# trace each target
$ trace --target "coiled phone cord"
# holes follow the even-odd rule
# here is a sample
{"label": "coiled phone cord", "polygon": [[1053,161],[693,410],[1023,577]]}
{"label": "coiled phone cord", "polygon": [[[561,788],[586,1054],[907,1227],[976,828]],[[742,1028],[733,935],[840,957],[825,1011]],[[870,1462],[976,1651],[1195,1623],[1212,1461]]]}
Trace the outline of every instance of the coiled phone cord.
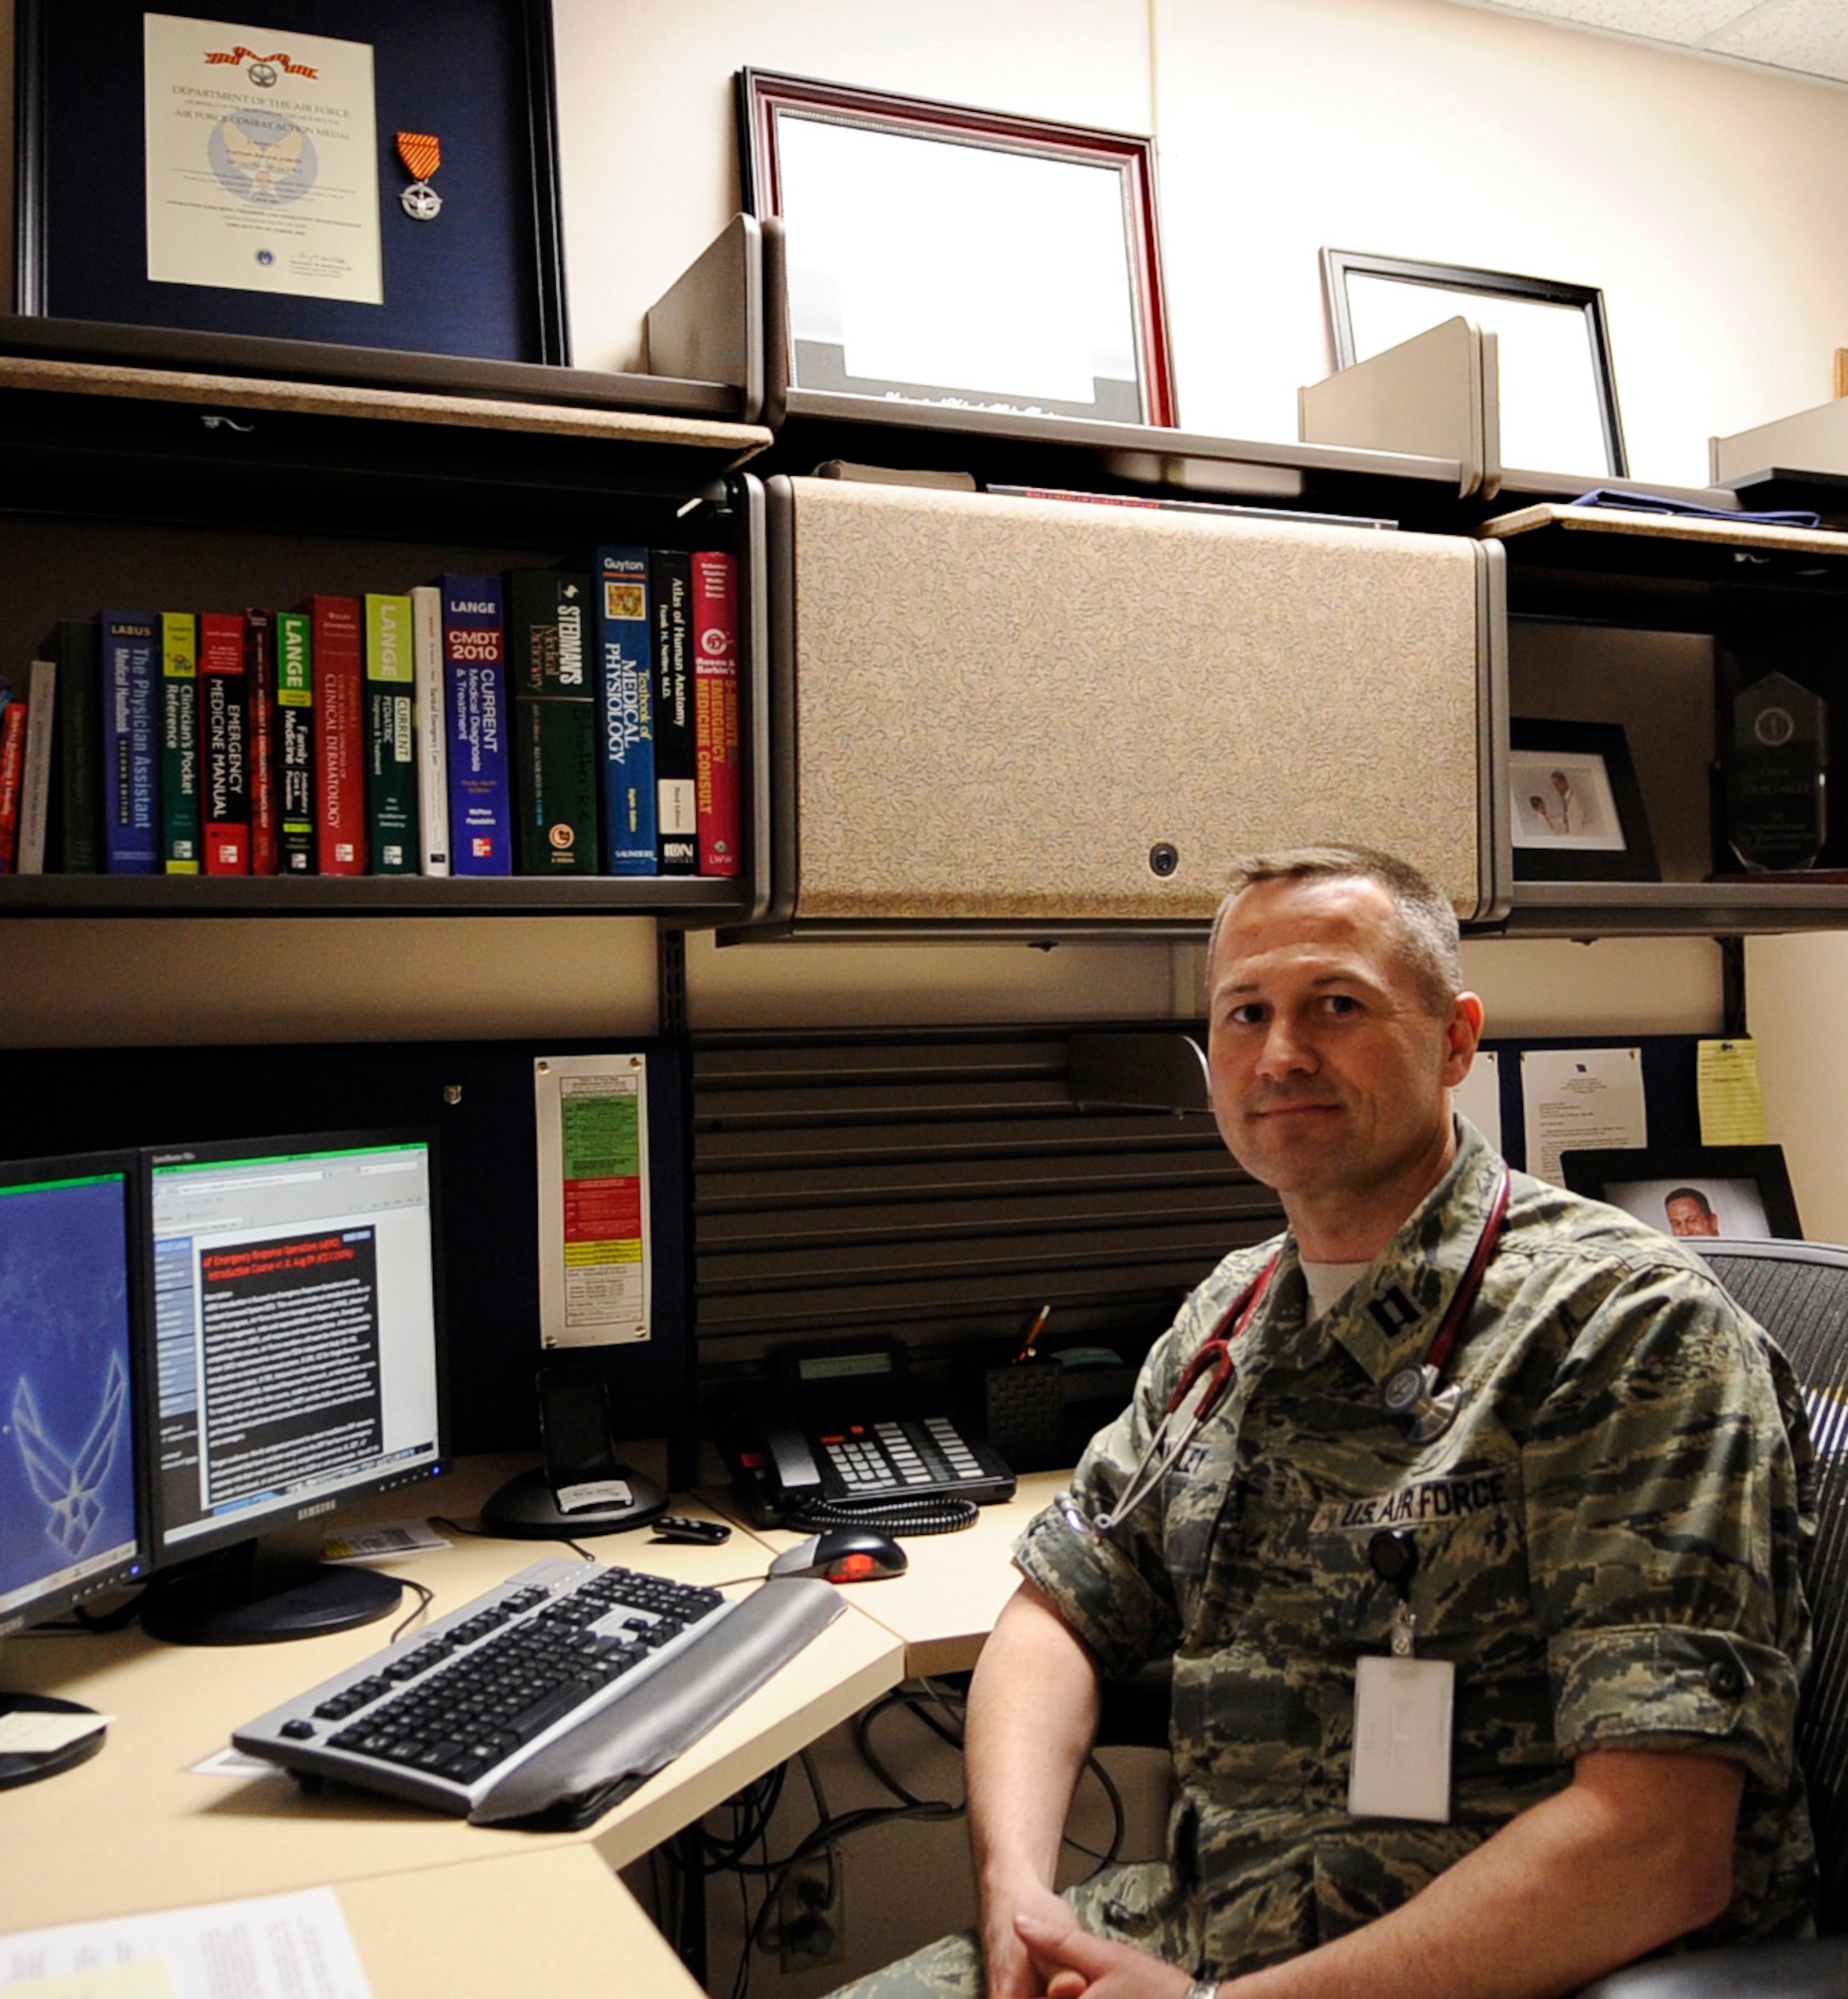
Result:
{"label": "coiled phone cord", "polygon": [[974,1524],[979,1509],[972,1500],[951,1495],[827,1499],[810,1497],[791,1510],[783,1524],[797,1530],[818,1531],[835,1527],[869,1527],[897,1536],[923,1536],[960,1530]]}

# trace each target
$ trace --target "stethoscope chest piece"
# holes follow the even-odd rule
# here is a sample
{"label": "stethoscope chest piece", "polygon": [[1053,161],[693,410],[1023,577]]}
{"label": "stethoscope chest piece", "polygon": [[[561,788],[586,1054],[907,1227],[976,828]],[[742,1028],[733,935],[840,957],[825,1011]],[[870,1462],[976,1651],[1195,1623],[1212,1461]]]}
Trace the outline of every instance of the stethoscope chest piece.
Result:
{"label": "stethoscope chest piece", "polygon": [[1462,1404],[1462,1390],[1454,1385],[1439,1389],[1440,1374],[1436,1367],[1428,1363],[1412,1363],[1390,1375],[1380,1390],[1381,1405],[1386,1412],[1405,1423],[1410,1441],[1420,1446],[1439,1439],[1453,1424]]}

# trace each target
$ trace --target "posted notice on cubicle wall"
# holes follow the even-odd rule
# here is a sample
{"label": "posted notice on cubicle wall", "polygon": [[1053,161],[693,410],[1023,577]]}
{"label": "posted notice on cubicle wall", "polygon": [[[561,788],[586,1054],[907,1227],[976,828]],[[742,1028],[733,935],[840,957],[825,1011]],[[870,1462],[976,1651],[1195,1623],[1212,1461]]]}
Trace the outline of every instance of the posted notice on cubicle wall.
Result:
{"label": "posted notice on cubicle wall", "polygon": [[650,1182],[647,1139],[647,1057],[632,1052],[535,1058],[542,1343],[549,1349],[644,1342],[651,1337]]}

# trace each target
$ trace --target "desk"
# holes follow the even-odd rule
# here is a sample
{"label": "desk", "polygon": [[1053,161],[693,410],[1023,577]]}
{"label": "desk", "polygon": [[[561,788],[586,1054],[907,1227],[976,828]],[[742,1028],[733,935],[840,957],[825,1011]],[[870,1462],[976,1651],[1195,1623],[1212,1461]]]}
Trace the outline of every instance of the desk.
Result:
{"label": "desk", "polygon": [[[309,1795],[289,1776],[201,1777],[191,1767],[227,1744],[232,1728],[384,1645],[393,1624],[383,1621],[327,1637],[251,1647],[185,1648],[163,1645],[139,1632],[8,1639],[0,1659],[5,1685],[78,1699],[116,1717],[101,1753],[60,1777],[4,1794],[7,1864],[0,1876],[0,1929],[10,1930],[533,1854],[536,1835],[468,1825],[361,1791],[334,1787]],[[544,1835],[546,1846],[588,1841],[608,1869],[626,1865],[901,1681],[906,1647],[896,1634],[849,1603],[850,1611],[699,1743],[584,1833]],[[455,1546],[390,1565],[438,1590],[438,1609],[453,1608],[554,1549],[554,1543],[459,1537]],[[642,1532],[597,1538],[599,1558],[704,1584],[763,1573],[766,1547],[747,1532],[716,1548],[655,1544]],[[465,1519],[522,1460],[467,1460],[453,1479],[391,1495],[340,1518],[342,1527],[430,1511]]]}
{"label": "desk", "polygon": [[[588,1847],[536,1845],[516,1856],[346,1883],[334,1891],[375,1999],[420,1999],[439,1992],[447,1999],[494,1999],[535,1991],[587,1993],[612,1989],[612,1966],[621,1965],[623,1999],[701,1999],[701,1989],[631,1895]],[[241,1899],[205,1904],[235,1922]]]}
{"label": "desk", "polygon": [[[852,1605],[892,1633],[904,1645],[904,1676],[912,1677],[969,1670],[1019,1578],[1010,1561],[1011,1548],[1026,1524],[1068,1484],[1069,1471],[1020,1474],[1012,1500],[980,1507],[975,1523],[963,1531],[904,1539],[910,1566],[901,1577],[851,1586]],[[806,1536],[786,1530],[747,1528],[780,1552]],[[714,1509],[742,1521],[730,1492],[718,1488],[701,1494]]]}

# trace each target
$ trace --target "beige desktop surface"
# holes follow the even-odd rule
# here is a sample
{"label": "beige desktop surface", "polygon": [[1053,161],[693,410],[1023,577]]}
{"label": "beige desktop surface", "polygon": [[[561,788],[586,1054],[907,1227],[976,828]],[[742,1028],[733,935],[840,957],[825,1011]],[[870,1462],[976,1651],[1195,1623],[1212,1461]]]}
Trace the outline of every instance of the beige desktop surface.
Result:
{"label": "beige desktop surface", "polygon": [[623,1999],[702,1999],[702,1989],[627,1889],[586,1846],[531,1846],[523,1853],[495,1860],[346,1883],[337,1891],[376,1999],[414,1999],[414,1995],[441,1994],[444,1999],[509,1999],[509,1995],[620,1993]]}
{"label": "beige desktop surface", "polygon": [[[903,1643],[849,1600],[849,1612],[693,1748],[582,1835],[485,1829],[344,1786],[307,1793],[287,1774],[197,1776],[192,1766],[226,1748],[233,1728],[386,1645],[390,1620],[332,1636],[263,1646],[194,1648],[163,1645],[133,1628],[116,1633],[18,1637],[0,1643],[0,1685],[77,1699],[115,1717],[101,1752],[73,1771],[0,1796],[8,1859],[0,1875],[0,1931],[460,1864],[578,1840],[593,1842],[606,1867],[622,1867],[897,1683],[905,1672]],[[454,1609],[562,1544],[455,1536],[455,1546],[390,1565],[437,1590],[436,1613]],[[717,1548],[653,1543],[642,1530],[587,1542],[600,1559],[710,1585],[762,1575],[766,1547],[745,1530]],[[524,1460],[466,1460],[453,1480],[401,1492],[340,1517],[340,1527],[438,1514],[469,1521],[485,1495]]]}
{"label": "beige desktop surface", "polygon": [[[906,1677],[968,1670],[1019,1578],[1011,1560],[1011,1549],[1028,1522],[1066,1486],[1068,1471],[1021,1473],[1011,1500],[980,1507],[974,1524],[963,1531],[903,1539],[910,1565],[902,1576],[848,1585],[854,1606],[904,1642]],[[785,1530],[752,1529],[779,1552],[797,1545],[806,1535]],[[703,1494],[713,1507],[734,1517],[730,1492],[715,1490]]]}

